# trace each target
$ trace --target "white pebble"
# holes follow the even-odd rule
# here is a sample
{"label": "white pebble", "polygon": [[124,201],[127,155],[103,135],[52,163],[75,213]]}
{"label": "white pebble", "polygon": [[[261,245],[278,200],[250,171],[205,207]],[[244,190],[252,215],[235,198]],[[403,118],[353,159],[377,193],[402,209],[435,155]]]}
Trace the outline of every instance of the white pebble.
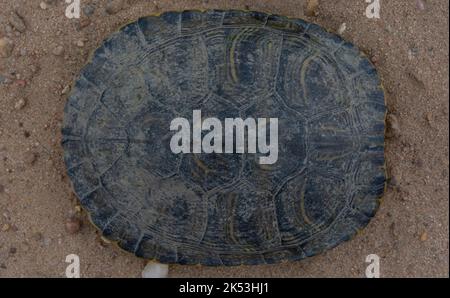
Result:
{"label": "white pebble", "polygon": [[53,50],[53,54],[56,56],[61,56],[64,52],[64,47],[60,45],[58,46],[56,46]]}
{"label": "white pebble", "polygon": [[67,94],[70,90],[70,86],[68,85],[66,86],[65,86],[61,92],[61,95],[63,95]]}
{"label": "white pebble", "polygon": [[16,110],[20,110],[24,108],[26,104],[26,101],[23,99],[19,99],[15,104],[15,108]]}
{"label": "white pebble", "polygon": [[80,47],[84,47],[84,43],[83,40],[78,40],[75,44],[79,47],[82,48]]}
{"label": "white pebble", "polygon": [[142,277],[145,278],[164,278],[168,277],[168,269],[169,269],[167,264],[163,264],[155,262],[149,262],[145,267],[143,271],[142,272]]}
{"label": "white pebble", "polygon": [[338,30],[338,34],[341,35],[344,33],[347,28],[347,26],[345,22],[341,24]]}

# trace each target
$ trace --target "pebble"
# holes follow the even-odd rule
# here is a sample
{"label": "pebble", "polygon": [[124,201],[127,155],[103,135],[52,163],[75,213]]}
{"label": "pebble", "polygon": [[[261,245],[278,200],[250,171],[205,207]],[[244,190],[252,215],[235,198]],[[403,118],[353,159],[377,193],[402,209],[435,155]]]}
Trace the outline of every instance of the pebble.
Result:
{"label": "pebble", "polygon": [[0,76],[0,84],[9,84],[11,81],[8,77],[1,75]]}
{"label": "pebble", "polygon": [[9,21],[9,22],[13,28],[14,27],[18,32],[22,33],[25,32],[26,28],[26,26],[22,18],[15,12],[11,13]]}
{"label": "pebble", "polygon": [[424,242],[428,240],[428,236],[427,232],[423,232],[420,237],[420,239],[423,243]]}
{"label": "pebble", "polygon": [[84,47],[84,41],[83,40],[79,40],[76,42],[76,46],[80,48]]}
{"label": "pebble", "polygon": [[68,85],[66,86],[65,86],[61,92],[61,95],[63,95],[67,94],[70,90],[70,86]]}
{"label": "pebble", "polygon": [[71,234],[75,234],[79,232],[81,228],[81,223],[80,219],[74,216],[72,216],[68,218],[65,224],[65,228],[68,233]]}
{"label": "pebble", "polygon": [[24,99],[19,99],[15,104],[14,108],[17,110],[19,110],[23,109],[26,105],[26,100]]}
{"label": "pebble", "polygon": [[14,48],[14,43],[11,39],[7,38],[3,37],[5,38],[0,38],[0,58],[6,58],[10,57]]}
{"label": "pebble", "polygon": [[378,56],[374,54],[374,56],[373,54],[370,58],[371,62],[375,65],[379,62],[379,60]]}
{"label": "pebble", "polygon": [[389,114],[387,117],[387,128],[386,137],[390,138],[397,137],[401,135],[401,131],[400,127],[399,122],[396,116],[392,114]]}
{"label": "pebble", "polygon": [[431,112],[426,112],[425,117],[425,118],[429,125],[432,125],[433,123],[433,116]]}
{"label": "pebble", "polygon": [[313,17],[314,16],[318,16],[318,14],[319,0],[307,0],[306,11],[306,15],[309,16]]}
{"label": "pebble", "polygon": [[47,3],[43,2],[41,2],[40,5],[39,5],[42,10],[46,10],[48,7]]}
{"label": "pebble", "polygon": [[8,224],[4,224],[1,229],[3,231],[1,232],[6,232],[10,230],[11,228],[12,227]]}
{"label": "pebble", "polygon": [[6,220],[10,220],[11,218],[10,214],[7,210],[6,212],[3,212],[2,215]]}
{"label": "pebble", "polygon": [[124,0],[108,0],[107,4],[105,9],[108,14],[115,14],[122,10],[124,6]]}
{"label": "pebble", "polygon": [[422,11],[426,9],[425,4],[422,0],[416,0],[416,5],[417,9],[422,10]]}
{"label": "pebble", "polygon": [[78,23],[78,28],[76,29],[80,30],[90,25],[91,23],[91,21],[90,20],[86,18],[82,18]]}
{"label": "pebble", "polygon": [[59,45],[55,47],[52,52],[53,54],[53,55],[57,56],[61,56],[64,52],[64,47],[60,45]]}
{"label": "pebble", "polygon": [[142,272],[142,278],[164,278],[168,277],[168,274],[169,268],[167,264],[163,264],[155,262],[149,262],[145,267],[143,271]]}
{"label": "pebble", "polygon": [[87,4],[85,5],[84,5],[83,9],[82,9],[85,15],[88,16],[92,16],[94,14],[95,10],[95,6],[91,4]]}
{"label": "pebble", "polygon": [[409,49],[408,50],[408,59],[411,60],[415,58],[418,54],[419,53],[419,49],[414,47]]}
{"label": "pebble", "polygon": [[347,27],[346,23],[345,22],[341,24],[337,32],[338,32],[339,35],[341,35],[346,31]]}

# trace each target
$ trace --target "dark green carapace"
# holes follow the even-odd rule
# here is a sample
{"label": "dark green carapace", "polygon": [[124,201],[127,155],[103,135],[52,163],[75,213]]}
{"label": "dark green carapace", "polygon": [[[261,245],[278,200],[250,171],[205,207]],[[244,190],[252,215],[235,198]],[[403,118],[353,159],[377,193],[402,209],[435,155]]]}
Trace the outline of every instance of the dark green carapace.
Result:
{"label": "dark green carapace", "polygon": [[[385,187],[384,152],[385,103],[383,91],[376,70],[355,46],[313,24],[300,20],[255,12],[215,11],[192,11],[164,13],[160,16],[145,17],[122,28],[105,41],[82,71],[67,102],[63,127],[64,159],[76,193],[94,223],[106,237],[137,256],[167,263],[219,265],[260,264],[302,259],[319,253],[349,239],[374,216]],[[170,121],[177,117],[192,118],[193,109],[201,110],[203,117],[230,118],[279,118],[279,155],[276,163],[263,165],[257,162],[259,154],[173,154],[169,144],[174,132],[169,130]]]}

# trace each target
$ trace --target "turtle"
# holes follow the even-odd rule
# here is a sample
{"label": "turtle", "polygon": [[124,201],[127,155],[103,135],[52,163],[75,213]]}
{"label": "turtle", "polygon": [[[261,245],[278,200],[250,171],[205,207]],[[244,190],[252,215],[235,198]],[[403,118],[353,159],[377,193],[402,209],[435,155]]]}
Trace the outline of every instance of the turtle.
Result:
{"label": "turtle", "polygon": [[[374,65],[355,45],[315,24],[301,19],[254,11],[226,10],[187,10],[143,17],[124,26],[104,40],[77,77],[65,105],[62,129],[62,143],[67,173],[81,205],[104,237],[135,256],[167,264],[198,264],[210,266],[255,265],[299,260],[316,255],[350,239],[369,223],[379,207],[386,185],[384,149],[386,105],[381,80]],[[201,110],[202,116],[220,119],[278,119],[278,156],[276,162],[265,164],[258,162],[265,152],[174,152],[169,145],[175,132],[170,129],[170,122],[177,118],[190,119],[195,110]]]}

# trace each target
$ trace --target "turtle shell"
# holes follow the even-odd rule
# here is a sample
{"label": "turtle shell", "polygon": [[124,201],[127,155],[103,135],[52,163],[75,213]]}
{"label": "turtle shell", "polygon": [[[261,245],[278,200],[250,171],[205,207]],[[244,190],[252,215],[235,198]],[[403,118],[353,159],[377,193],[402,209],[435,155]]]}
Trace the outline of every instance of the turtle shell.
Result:
{"label": "turtle shell", "polygon": [[[67,103],[62,131],[65,163],[75,191],[94,223],[106,237],[137,256],[165,263],[220,265],[260,264],[302,259],[319,253],[349,239],[374,216],[385,187],[384,152],[385,104],[383,91],[375,68],[354,45],[312,23],[258,12],[212,10],[203,12],[194,11],[172,12],[142,18],[125,26],[105,40],[78,77]],[[279,150],[277,163],[258,164],[260,153],[250,154],[190,153],[174,154],[168,145],[174,133],[169,128],[172,119],[179,117],[191,119],[193,110],[201,110],[202,117],[231,118],[278,118]]]}

